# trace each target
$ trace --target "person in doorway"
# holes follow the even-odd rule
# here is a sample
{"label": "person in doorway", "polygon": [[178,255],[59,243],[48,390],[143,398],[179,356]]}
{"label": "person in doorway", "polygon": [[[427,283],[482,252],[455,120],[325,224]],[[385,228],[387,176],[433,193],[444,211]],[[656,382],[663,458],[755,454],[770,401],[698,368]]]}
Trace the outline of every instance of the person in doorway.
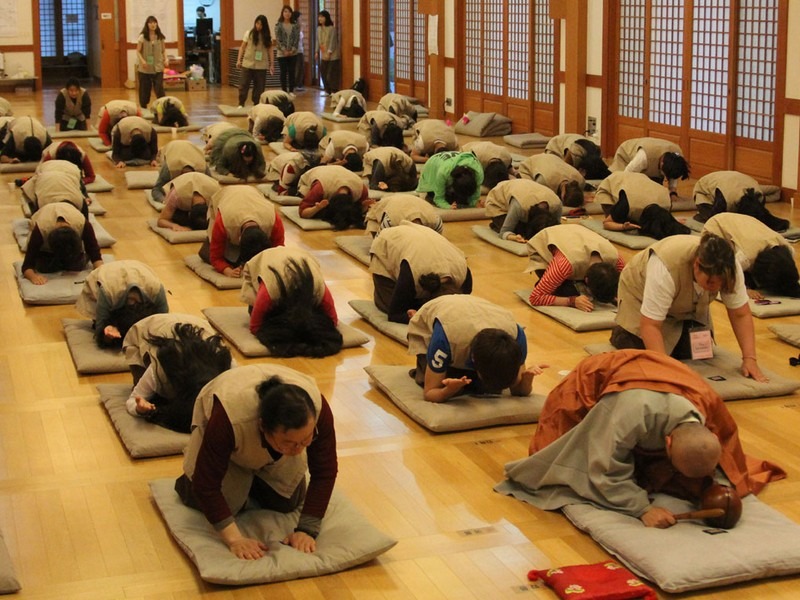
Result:
{"label": "person in doorway", "polygon": [[139,103],[142,108],[147,107],[152,91],[158,99],[165,95],[163,83],[163,72],[167,61],[165,39],[155,16],[150,15],[147,18],[137,41],[137,50],[139,85]]}

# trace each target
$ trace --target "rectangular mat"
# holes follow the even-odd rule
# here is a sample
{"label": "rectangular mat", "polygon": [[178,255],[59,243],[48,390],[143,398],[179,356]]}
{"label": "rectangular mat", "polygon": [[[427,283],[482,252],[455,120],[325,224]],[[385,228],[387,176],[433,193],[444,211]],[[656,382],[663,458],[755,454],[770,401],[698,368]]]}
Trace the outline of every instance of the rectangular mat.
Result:
{"label": "rectangular mat", "polygon": [[617,310],[614,305],[595,303],[594,310],[587,312],[575,308],[562,306],[532,306],[529,301],[531,290],[518,290],[514,293],[524,302],[533,309],[553,319],[577,332],[595,331],[614,328]]}
{"label": "rectangular mat", "polygon": [[387,314],[379,310],[372,300],[352,300],[348,302],[351,307],[357,313],[376,329],[404,346],[408,346],[407,334],[408,330],[408,325],[389,321]]}
{"label": "rectangular mat", "polygon": [[121,349],[101,349],[96,344],[91,320],[75,319],[62,319],[61,321],[69,350],[77,371],[82,374],[89,374],[125,372],[129,370],[127,362]]}
{"label": "rectangular mat", "polygon": [[526,257],[529,255],[527,244],[503,239],[494,231],[488,226],[482,226],[476,225],[471,227],[474,234],[479,238],[493,245],[514,255]]}
{"label": "rectangular mat", "polygon": [[147,220],[149,228],[171,244],[178,244],[204,242],[207,237],[207,230],[176,231],[169,228],[159,227],[157,218]]}
{"label": "rectangular mat", "polygon": [[333,239],[338,247],[359,262],[367,266],[370,264],[370,250],[372,243],[372,237],[368,235],[352,235],[348,236],[339,236]]}
{"label": "rectangular mat", "polygon": [[190,254],[184,258],[185,264],[196,273],[199,277],[212,284],[219,289],[240,289],[242,285],[242,279],[238,278],[225,276],[214,269],[210,264],[206,263],[196,254]]}

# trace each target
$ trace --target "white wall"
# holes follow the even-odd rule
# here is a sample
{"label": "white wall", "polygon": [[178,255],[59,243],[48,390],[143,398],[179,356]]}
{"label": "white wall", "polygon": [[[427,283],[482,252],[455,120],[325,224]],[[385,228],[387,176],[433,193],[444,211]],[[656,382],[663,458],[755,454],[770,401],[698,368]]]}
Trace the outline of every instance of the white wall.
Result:
{"label": "white wall", "polygon": [[[174,43],[178,38],[177,0],[168,3],[161,0],[128,0],[126,4],[127,42],[135,44],[143,28],[147,17],[151,15],[156,17],[160,28],[168,43]],[[135,48],[127,51],[127,80],[134,81],[137,57]],[[170,49],[167,54],[175,54],[175,49]]]}
{"label": "white wall", "polygon": [[[197,0],[183,0],[183,19],[184,27],[195,27],[197,16],[196,10],[202,4]],[[220,23],[220,2],[217,0],[210,6],[205,7],[206,17],[213,19],[213,25],[215,33],[219,31]]]}
{"label": "white wall", "polygon": [[[241,40],[245,32],[252,28],[256,17],[261,14],[266,15],[270,28],[270,34],[274,37],[274,27],[280,16],[281,10],[285,3],[281,0],[237,0],[233,3],[234,13],[234,22],[233,31],[234,39]],[[219,30],[217,26],[214,27]]]}
{"label": "white wall", "polygon": [[[0,38],[0,46],[7,45],[33,45],[32,20],[31,4],[26,0],[11,0],[7,12],[4,16],[6,25],[2,28],[3,33],[11,34]],[[34,75],[34,52],[7,52],[0,48],[0,52],[4,54],[6,74],[10,76],[22,72],[29,76]]]}

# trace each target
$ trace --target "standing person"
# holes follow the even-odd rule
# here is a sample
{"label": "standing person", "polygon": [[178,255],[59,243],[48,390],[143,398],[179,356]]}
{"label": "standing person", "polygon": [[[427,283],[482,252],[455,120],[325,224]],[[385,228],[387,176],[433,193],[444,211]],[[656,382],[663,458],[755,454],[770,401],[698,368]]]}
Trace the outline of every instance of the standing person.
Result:
{"label": "standing person", "polygon": [[304,57],[305,37],[303,28],[300,23],[301,12],[296,10],[293,13],[293,17],[299,28],[299,34],[298,49],[296,57],[295,72],[296,90],[301,91],[305,91],[304,81],[305,79],[305,66]]}
{"label": "standing person", "polygon": [[162,98],[165,94],[163,84],[163,71],[167,61],[166,57],[165,36],[161,31],[155,16],[149,15],[137,41],[137,49],[139,84],[139,103],[142,108],[146,108],[150,100],[151,90],[155,92],[156,98]]}
{"label": "standing person", "polygon": [[277,53],[280,70],[281,88],[285,91],[290,93],[294,92],[295,84],[295,65],[299,44],[300,29],[293,17],[294,11],[290,6],[284,5],[281,11],[281,16],[275,27],[275,36],[277,43]]}
{"label": "standing person", "polygon": [[65,87],[61,89],[55,101],[55,125],[56,131],[79,130],[86,130],[88,121],[91,117],[91,100],[87,91],[81,87],[78,79],[73,77],[66,82]]}
{"label": "standing person", "polygon": [[324,92],[330,95],[339,91],[341,75],[341,56],[338,35],[328,10],[321,10],[318,16],[317,41],[320,63],[320,77]]}
{"label": "standing person", "polygon": [[243,41],[238,53],[236,66],[242,70],[242,74],[239,89],[238,103],[240,108],[245,104],[249,87],[252,81],[253,87],[252,95],[253,105],[257,104],[266,84],[266,71],[268,66],[271,76],[274,72],[274,59],[272,51],[272,39],[267,19],[264,15],[258,15],[254,22],[254,26],[244,34]]}

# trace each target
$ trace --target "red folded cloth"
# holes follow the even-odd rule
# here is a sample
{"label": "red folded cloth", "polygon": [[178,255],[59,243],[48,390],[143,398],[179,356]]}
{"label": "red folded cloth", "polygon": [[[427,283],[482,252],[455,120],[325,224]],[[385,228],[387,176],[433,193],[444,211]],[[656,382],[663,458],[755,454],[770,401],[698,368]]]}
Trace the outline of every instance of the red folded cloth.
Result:
{"label": "red folded cloth", "polygon": [[656,600],[657,596],[654,590],[645,584],[626,568],[614,561],[609,561],[587,565],[576,565],[544,570],[531,570],[528,574],[528,580],[533,581],[540,579],[553,590],[561,599],[602,600],[623,600],[639,598],[647,600]]}

